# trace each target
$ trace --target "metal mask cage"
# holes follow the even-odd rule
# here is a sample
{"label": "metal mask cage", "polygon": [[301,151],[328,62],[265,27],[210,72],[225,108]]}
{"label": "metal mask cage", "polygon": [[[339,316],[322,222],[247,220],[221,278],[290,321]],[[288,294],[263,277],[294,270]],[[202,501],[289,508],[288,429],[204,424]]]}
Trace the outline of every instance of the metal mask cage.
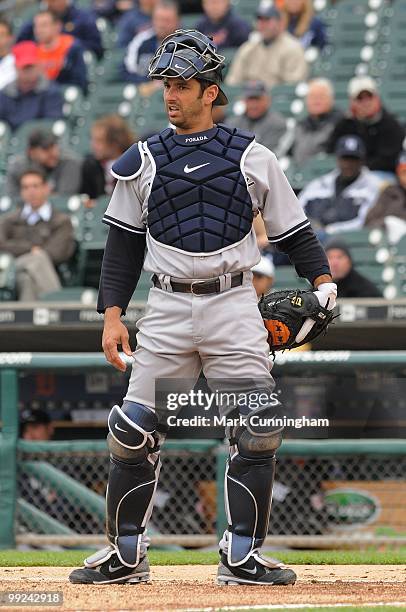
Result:
{"label": "metal mask cage", "polygon": [[[217,72],[218,80],[221,81],[221,70],[224,65],[225,60],[225,56],[218,54],[214,45],[207,37],[194,30],[176,30],[175,32],[164,39],[150,63],[149,68],[149,78],[160,78],[177,76],[188,80],[198,75],[202,75]],[[208,39],[206,43],[204,39]]]}

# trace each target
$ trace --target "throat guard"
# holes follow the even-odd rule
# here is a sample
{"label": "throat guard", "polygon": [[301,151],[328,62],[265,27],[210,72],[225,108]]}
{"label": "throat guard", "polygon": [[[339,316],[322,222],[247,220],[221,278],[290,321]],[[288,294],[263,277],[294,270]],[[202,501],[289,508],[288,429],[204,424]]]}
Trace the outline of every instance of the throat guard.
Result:
{"label": "throat guard", "polygon": [[250,133],[220,125],[205,132],[189,135],[177,135],[170,128],[147,140],[148,152],[153,159],[156,167],[156,172],[148,202],[148,224],[150,236],[161,244],[194,254],[207,254],[222,250],[243,240],[251,230],[253,218],[252,203],[242,170],[245,157],[254,142],[254,136]]}

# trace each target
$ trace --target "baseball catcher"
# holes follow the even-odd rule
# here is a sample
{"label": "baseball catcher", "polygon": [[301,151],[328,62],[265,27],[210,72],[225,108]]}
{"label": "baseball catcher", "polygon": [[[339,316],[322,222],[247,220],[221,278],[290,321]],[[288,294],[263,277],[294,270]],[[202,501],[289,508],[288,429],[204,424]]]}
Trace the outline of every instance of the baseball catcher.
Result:
{"label": "baseball catcher", "polygon": [[[305,342],[322,317],[334,308],[336,293],[325,253],[273,153],[256,142],[252,133],[213,122],[212,106],[228,104],[221,80],[224,60],[211,39],[195,30],[179,30],[163,40],[150,63],[149,77],[163,82],[163,99],[171,127],[134,145],[113,164],[112,175],[118,180],[103,220],[110,227],[103,260],[97,311],[104,314],[103,348],[108,361],[122,372],[127,367],[118,354],[118,345],[134,360],[128,390],[121,404],[113,407],[108,418],[110,463],[106,510],[108,546],[86,560],[83,568],[72,571],[71,582],[92,584],[125,583],[135,584],[149,580],[146,531],[160,471],[160,450],[168,430],[168,412],[156,396],[156,377],[175,380],[180,393],[186,378],[196,382],[202,369],[213,391],[245,391],[242,403],[220,404],[220,417],[237,416],[226,432],[230,447],[225,483],[225,500],[228,525],[221,540],[217,580],[219,584],[293,585],[297,575],[281,563],[263,557],[261,551],[269,526],[276,451],[281,444],[283,428],[270,422],[282,407],[271,400],[275,384],[270,372],[268,334],[277,343]],[[261,259],[252,220],[261,213],[269,241],[288,254],[299,275],[309,280],[315,290],[313,299],[297,294],[297,320],[278,302],[276,311],[270,302],[263,314],[270,312],[271,330],[265,330],[252,280],[251,268]],[[136,287],[142,268],[151,273],[152,285],[145,314],[138,322],[137,350],[131,351],[128,331],[121,320]],[[269,398],[258,407],[249,398],[261,394]]]}

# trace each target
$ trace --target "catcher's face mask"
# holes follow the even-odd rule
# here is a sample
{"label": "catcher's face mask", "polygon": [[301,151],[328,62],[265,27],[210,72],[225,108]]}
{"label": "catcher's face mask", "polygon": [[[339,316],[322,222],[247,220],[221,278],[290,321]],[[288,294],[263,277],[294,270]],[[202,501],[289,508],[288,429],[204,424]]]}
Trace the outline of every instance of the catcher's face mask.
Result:
{"label": "catcher's face mask", "polygon": [[196,30],[178,30],[171,35],[164,39],[150,63],[148,76],[152,79],[158,79],[178,77],[188,80],[194,78],[198,80],[205,80],[215,84],[219,87],[219,93],[213,105],[228,105],[228,100],[221,88],[222,78],[222,70],[224,66],[225,57],[217,53],[217,49],[211,39]]}

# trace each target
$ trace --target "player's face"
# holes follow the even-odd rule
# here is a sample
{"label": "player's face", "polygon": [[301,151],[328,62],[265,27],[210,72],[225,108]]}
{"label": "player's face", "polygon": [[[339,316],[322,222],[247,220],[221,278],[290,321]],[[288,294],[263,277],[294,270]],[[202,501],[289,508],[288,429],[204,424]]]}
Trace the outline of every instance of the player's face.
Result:
{"label": "player's face", "polygon": [[22,177],[20,185],[21,197],[24,203],[30,204],[33,208],[37,208],[43,205],[48,199],[50,192],[49,184],[42,179],[42,177],[36,174],[27,174]]}
{"label": "player's face", "polygon": [[170,78],[164,80],[164,101],[169,120],[175,127],[183,129],[191,129],[199,124],[202,117],[210,112],[211,118],[211,105],[213,98],[208,91],[210,89],[212,93],[217,89],[215,85],[211,86],[202,93],[200,85],[198,81],[194,79],[186,81],[181,78]]}
{"label": "player's face", "polygon": [[406,164],[403,164],[397,168],[397,176],[400,184],[405,190],[406,188]]}
{"label": "player's face", "polygon": [[333,280],[336,281],[344,278],[348,275],[351,270],[352,266],[351,260],[345,252],[340,249],[328,249],[327,254],[328,260]]}

